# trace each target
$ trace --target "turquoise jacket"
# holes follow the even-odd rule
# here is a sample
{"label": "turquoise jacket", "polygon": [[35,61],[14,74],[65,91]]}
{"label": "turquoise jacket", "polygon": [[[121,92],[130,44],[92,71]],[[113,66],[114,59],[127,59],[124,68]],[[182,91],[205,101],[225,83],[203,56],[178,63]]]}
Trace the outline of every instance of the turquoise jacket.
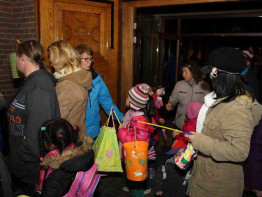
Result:
{"label": "turquoise jacket", "polygon": [[112,106],[121,122],[122,122],[123,116],[123,115],[119,110],[116,105],[115,106],[111,97],[107,87],[100,75],[98,75],[92,82],[92,90],[90,93],[87,105],[85,122],[86,124],[87,131],[87,135],[89,135],[93,138],[95,138],[99,135],[100,129],[100,123],[101,121],[99,104],[103,108],[107,115],[108,114],[109,114]]}

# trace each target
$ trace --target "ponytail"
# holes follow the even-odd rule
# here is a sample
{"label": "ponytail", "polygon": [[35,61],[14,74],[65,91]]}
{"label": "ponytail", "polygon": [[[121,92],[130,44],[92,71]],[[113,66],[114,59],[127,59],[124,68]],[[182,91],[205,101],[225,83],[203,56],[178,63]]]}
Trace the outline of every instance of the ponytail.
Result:
{"label": "ponytail", "polygon": [[55,145],[60,154],[71,144],[75,144],[77,142],[78,138],[79,129],[75,127],[71,127],[73,126],[67,121],[63,119],[57,119],[46,122],[44,125],[41,129],[40,136],[40,154],[42,158],[46,153],[44,145],[44,140],[47,144],[51,144]]}

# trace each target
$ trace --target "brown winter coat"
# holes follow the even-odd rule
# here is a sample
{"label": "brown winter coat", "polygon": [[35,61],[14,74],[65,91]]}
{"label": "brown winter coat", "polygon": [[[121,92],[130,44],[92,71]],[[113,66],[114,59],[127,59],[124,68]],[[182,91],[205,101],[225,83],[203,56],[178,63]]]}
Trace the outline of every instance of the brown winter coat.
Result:
{"label": "brown winter coat", "polygon": [[80,131],[79,136],[82,140],[85,135],[86,137],[86,131],[85,118],[86,110],[88,95],[88,90],[90,90],[92,86],[92,79],[91,72],[87,71],[83,69],[81,69],[61,77],[58,81],[56,88],[57,95],[61,114],[61,118],[65,119],[70,122],[74,126],[78,126]]}
{"label": "brown winter coat", "polygon": [[214,107],[210,108],[207,113],[203,128],[201,133],[197,133],[192,142],[194,148],[200,152],[195,162],[188,190],[190,197],[242,197],[244,185],[242,162],[246,160],[249,152],[251,136],[255,125],[257,125],[261,117],[262,111],[262,106],[256,102],[252,102],[252,97],[245,95],[243,95],[238,97],[234,100],[228,103],[220,103]]}

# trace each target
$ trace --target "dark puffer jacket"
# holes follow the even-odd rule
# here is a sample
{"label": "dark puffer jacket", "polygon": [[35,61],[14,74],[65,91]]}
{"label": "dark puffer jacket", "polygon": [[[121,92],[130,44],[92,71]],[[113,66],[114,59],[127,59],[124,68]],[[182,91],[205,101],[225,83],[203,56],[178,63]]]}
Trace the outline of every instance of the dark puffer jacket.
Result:
{"label": "dark puffer jacket", "polygon": [[45,157],[41,165],[47,169],[52,168],[53,170],[44,181],[42,190],[41,197],[60,197],[65,195],[69,190],[75,178],[77,172],[82,171],[86,171],[90,169],[94,163],[94,154],[91,148],[92,144],[92,139],[89,137],[85,137],[82,143],[81,141],[79,146],[75,148],[71,148],[61,154],[62,155],[58,154],[54,156]]}

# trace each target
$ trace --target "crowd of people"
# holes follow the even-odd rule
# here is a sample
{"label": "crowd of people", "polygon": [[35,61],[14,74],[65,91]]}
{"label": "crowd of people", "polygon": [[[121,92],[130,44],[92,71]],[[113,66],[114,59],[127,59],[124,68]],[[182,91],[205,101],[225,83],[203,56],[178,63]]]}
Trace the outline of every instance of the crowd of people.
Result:
{"label": "crowd of people", "polygon": [[[261,134],[262,130],[262,107],[259,103],[259,87],[253,79],[251,65],[253,54],[251,49],[240,51],[231,47],[224,47],[212,51],[207,58],[207,65],[201,68],[197,60],[191,59],[183,66],[182,73],[184,80],[177,82],[167,104],[163,104],[162,97],[165,93],[163,88],[155,89],[144,83],[137,84],[129,90],[126,100],[127,111],[124,116],[113,102],[107,87],[101,76],[93,67],[93,51],[87,46],[82,44],[74,48],[67,42],[62,40],[54,42],[48,47],[48,55],[53,74],[44,62],[43,49],[39,41],[29,40],[18,45],[16,61],[18,70],[24,74],[25,78],[15,96],[8,107],[8,132],[8,136],[9,152],[5,156],[1,155],[0,160],[0,173],[2,180],[2,193],[6,196],[66,196],[78,172],[91,170],[95,163],[94,152],[91,146],[100,133],[100,105],[108,115],[112,109],[121,123],[117,132],[120,150],[125,166],[127,187],[122,189],[135,197],[142,197],[151,191],[150,176],[152,169],[156,171],[155,182],[155,195],[166,197],[217,197],[241,197],[245,187],[254,192],[258,197],[262,197],[262,160],[261,156],[262,146]],[[173,134],[174,142],[166,154],[167,158],[161,166],[156,166],[155,149],[159,139],[159,125],[166,123],[159,113],[161,107],[168,111],[176,109]],[[126,155],[125,144],[131,142],[143,142],[146,146],[146,152],[136,153],[136,149],[132,150],[132,157],[139,160],[140,168],[135,171],[135,176],[130,177],[129,167],[133,165]],[[202,79],[203,74],[209,75],[211,81],[210,85]],[[0,107],[6,105],[3,95],[0,95]],[[138,159],[141,155],[146,156],[146,160]],[[7,167],[10,174],[5,174]]]}

